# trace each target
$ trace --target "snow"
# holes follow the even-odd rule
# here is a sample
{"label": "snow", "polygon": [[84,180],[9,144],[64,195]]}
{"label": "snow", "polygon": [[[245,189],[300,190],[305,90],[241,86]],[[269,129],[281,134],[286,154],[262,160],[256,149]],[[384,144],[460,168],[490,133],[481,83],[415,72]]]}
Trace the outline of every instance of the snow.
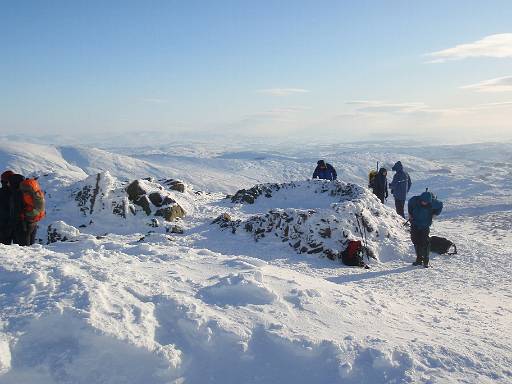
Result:
{"label": "snow", "polygon": [[[39,176],[48,199],[48,214],[37,233],[42,243],[30,247],[0,246],[0,383],[56,384],[67,383],[408,383],[507,383],[512,381],[512,234],[512,145],[503,143],[444,146],[366,143],[338,146],[272,147],[255,149],[250,145],[232,148],[203,144],[187,144],[149,148],[102,149],[0,142],[0,167]],[[378,161],[388,167],[400,159],[413,178],[413,194],[428,186],[445,204],[445,211],[433,224],[432,234],[444,236],[458,244],[459,256],[431,255],[433,269],[412,268],[413,251],[401,219],[393,212],[391,200],[384,207],[364,188],[368,170]],[[270,219],[285,214],[292,218],[300,240],[308,239],[332,248],[342,247],[343,229],[350,238],[361,238],[353,213],[361,213],[373,231],[368,233],[368,243],[378,260],[371,260],[371,270],[347,267],[320,254],[300,253],[283,239],[285,228]],[[126,183],[148,177],[143,183],[148,190],[166,194],[186,210],[187,215],[173,223],[147,214],[138,206],[126,218],[113,213],[113,203],[126,199]],[[259,195],[252,204],[232,201],[224,194],[258,185],[280,185],[269,197]],[[318,158],[325,158],[337,168],[340,182],[307,181]],[[94,210],[81,211],[75,196],[85,186],[97,186],[99,194]],[[247,222],[264,223],[269,235],[260,238],[243,229]],[[212,222],[225,212],[238,225],[235,232]],[[185,181],[185,192],[170,190],[163,180],[171,178]],[[330,193],[353,183],[356,193],[345,199]],[[48,224],[63,236],[60,240],[46,245]],[[327,223],[333,229],[330,239],[321,237],[319,229]]]}

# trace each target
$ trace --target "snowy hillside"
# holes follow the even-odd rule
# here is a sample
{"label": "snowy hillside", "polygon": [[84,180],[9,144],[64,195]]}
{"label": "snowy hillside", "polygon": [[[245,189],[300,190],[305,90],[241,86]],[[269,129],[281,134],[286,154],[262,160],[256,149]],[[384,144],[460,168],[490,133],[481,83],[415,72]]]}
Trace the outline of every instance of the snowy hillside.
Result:
{"label": "snowy hillside", "polygon": [[[43,243],[26,248],[0,245],[0,384],[129,383],[444,383],[449,382],[508,383],[512,381],[512,199],[512,144],[435,147],[365,143],[358,145],[261,148],[256,152],[250,145],[231,148],[202,144],[116,150],[0,142],[0,167],[38,176],[48,199],[48,214],[37,233]],[[445,236],[457,243],[459,256],[432,255],[432,269],[412,268],[413,252],[403,220],[394,213],[392,198],[384,206],[365,188],[367,173],[378,161],[388,167],[400,159],[412,177],[414,194],[429,186],[445,204],[445,211],[433,225],[433,234]],[[350,239],[362,239],[365,232],[373,255],[369,270],[343,266],[335,256]],[[339,182],[308,181],[317,159],[324,158],[338,169]],[[53,242],[47,245],[48,224]]]}

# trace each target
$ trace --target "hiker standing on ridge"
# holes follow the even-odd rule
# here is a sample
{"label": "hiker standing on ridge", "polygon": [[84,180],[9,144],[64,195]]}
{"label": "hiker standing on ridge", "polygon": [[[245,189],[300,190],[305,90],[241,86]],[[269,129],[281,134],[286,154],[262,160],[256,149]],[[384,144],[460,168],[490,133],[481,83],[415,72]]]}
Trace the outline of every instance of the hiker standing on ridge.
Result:
{"label": "hiker standing on ridge", "polygon": [[7,245],[10,245],[12,241],[12,230],[9,225],[10,209],[10,200],[11,192],[8,185],[8,178],[15,173],[9,170],[2,173],[1,176],[0,201],[0,243]]}
{"label": "hiker standing on ridge", "polygon": [[427,191],[418,196],[413,196],[408,202],[408,212],[411,225],[411,239],[414,245],[416,256],[416,260],[413,264],[414,266],[423,264],[426,269],[429,265],[430,243],[430,239],[429,235],[433,217],[439,215],[443,208],[443,203],[435,198],[432,193]]}
{"label": "hiker standing on ridge", "polygon": [[332,165],[328,163],[327,163],[323,160],[319,160],[313,174],[312,178],[314,179],[316,178],[330,180],[335,180],[337,179],[337,175],[336,171]]}
{"label": "hiker standing on ridge", "polygon": [[404,208],[407,195],[411,187],[412,183],[409,174],[403,170],[402,162],[398,161],[393,165],[392,170],[396,172],[391,183],[389,185],[395,201],[395,205],[396,211],[399,215],[405,218]]}
{"label": "hiker standing on ridge", "polygon": [[25,177],[19,174],[12,174],[8,180],[11,192],[10,203],[10,212],[9,223],[13,231],[14,243],[22,246],[26,246],[34,244],[39,221],[45,216],[45,209],[44,194],[38,183],[35,179],[25,179]]}
{"label": "hiker standing on ridge", "polygon": [[372,181],[372,185],[373,193],[378,197],[380,201],[384,204],[386,199],[388,198],[388,190],[387,173],[387,169],[381,166],[378,173]]}

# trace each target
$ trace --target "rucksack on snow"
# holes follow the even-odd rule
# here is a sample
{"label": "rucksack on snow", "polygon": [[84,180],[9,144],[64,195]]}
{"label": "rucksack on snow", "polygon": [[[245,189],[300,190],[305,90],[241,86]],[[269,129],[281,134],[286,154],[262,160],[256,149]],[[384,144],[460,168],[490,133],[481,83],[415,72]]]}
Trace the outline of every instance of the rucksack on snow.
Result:
{"label": "rucksack on snow", "polygon": [[351,266],[355,266],[364,267],[366,266],[363,260],[364,253],[362,244],[360,240],[349,240],[347,247],[341,254],[342,258],[342,262],[346,265]]}
{"label": "rucksack on snow", "polygon": [[[452,255],[457,254],[457,248],[455,244],[449,240],[445,238],[437,236],[431,236],[430,239],[430,249],[431,251],[441,255],[441,254],[445,254]],[[455,249],[451,252],[449,252],[449,251],[452,246]]]}
{"label": "rucksack on snow", "polygon": [[24,179],[20,184],[20,190],[22,194],[23,204],[22,220],[33,223],[39,221],[45,217],[45,198],[44,193],[36,179]]}

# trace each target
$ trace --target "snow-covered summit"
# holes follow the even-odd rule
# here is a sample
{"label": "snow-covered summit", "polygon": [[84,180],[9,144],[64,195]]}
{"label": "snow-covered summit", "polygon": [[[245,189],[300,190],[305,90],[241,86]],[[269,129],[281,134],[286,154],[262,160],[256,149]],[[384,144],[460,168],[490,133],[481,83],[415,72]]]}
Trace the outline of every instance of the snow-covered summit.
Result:
{"label": "snow-covered summit", "polygon": [[235,205],[232,213],[218,218],[214,221],[223,229],[228,229],[233,233],[248,233],[256,241],[264,240],[272,242],[287,243],[298,253],[325,256],[333,260],[338,260],[350,240],[361,240],[372,256],[381,261],[393,260],[406,257],[409,247],[405,221],[392,210],[385,206],[368,190],[358,185],[341,181],[306,180],[296,182],[284,183],[260,184],[248,189],[240,190],[230,198]]}
{"label": "snow-covered summit", "polygon": [[[465,148],[386,147],[381,142],[371,146],[303,146],[292,152],[277,147],[262,156],[249,145],[250,151],[223,148],[213,151],[206,145],[191,151],[163,145],[157,151],[147,148],[123,152],[123,157],[111,156],[107,151],[46,146],[26,146],[0,142],[0,166],[38,177],[48,199],[48,216],[38,230],[44,237],[49,224],[53,242],[26,247],[0,245],[0,384],[103,384],[296,383],[508,383],[512,380],[511,276],[512,215],[510,145],[502,153],[469,161],[463,156]],[[388,165],[401,158],[413,178],[413,195],[429,187],[445,202],[445,211],[435,220],[431,233],[444,236],[458,244],[459,256],[431,255],[432,269],[411,267],[414,253],[401,218],[397,217],[390,201],[383,205],[364,187],[368,172],[378,159]],[[349,267],[319,256],[326,249],[341,249],[345,234],[358,239],[367,230],[369,245],[378,257],[369,270]],[[308,181],[317,158],[326,158],[337,167],[341,182]],[[173,223],[155,215],[158,209],[180,205],[187,214]],[[225,194],[256,185],[260,191],[251,199],[232,202]],[[228,225],[226,230],[211,222],[220,217]],[[299,252],[292,246],[300,240]]]}

